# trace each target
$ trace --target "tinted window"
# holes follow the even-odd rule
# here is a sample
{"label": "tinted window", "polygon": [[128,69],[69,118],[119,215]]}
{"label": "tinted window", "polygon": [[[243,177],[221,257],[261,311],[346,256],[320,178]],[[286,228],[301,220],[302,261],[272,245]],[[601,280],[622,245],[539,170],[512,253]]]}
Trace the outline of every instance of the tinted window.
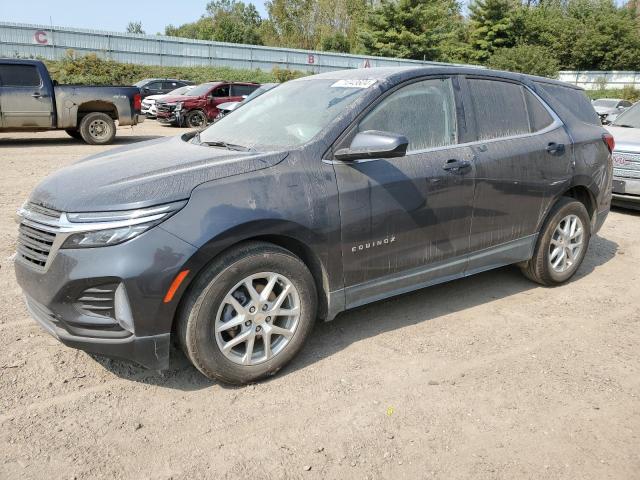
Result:
{"label": "tinted window", "polygon": [[531,128],[532,131],[538,131],[547,127],[553,123],[553,118],[537,97],[528,90],[524,88],[524,92],[527,108],[529,113]]}
{"label": "tinted window", "polygon": [[181,86],[182,86],[182,84],[177,82],[173,82],[167,81],[169,82],[163,82],[163,87],[161,87],[165,90],[169,90],[170,91],[176,89]]}
{"label": "tinted window", "polygon": [[469,84],[472,106],[476,120],[478,140],[487,140],[497,138],[530,133],[530,126],[524,93],[524,88],[519,85],[513,83],[490,80],[470,79]]}
{"label": "tinted window", "polygon": [[4,86],[36,87],[41,83],[39,74],[36,67],[32,65],[0,65],[0,83]]}
{"label": "tinted window", "polygon": [[162,83],[160,82],[153,82],[149,84],[145,87],[151,90],[161,90],[162,88]]}
{"label": "tinted window", "polygon": [[215,89],[211,94],[215,97],[228,97],[229,95],[229,87],[230,86],[226,85]]}
{"label": "tinted window", "polygon": [[540,82],[536,83],[538,87],[542,88],[552,99],[551,105],[555,111],[561,113],[562,109],[569,111],[575,117],[580,121],[596,125],[602,124],[598,116],[583,90]]}
{"label": "tinted window", "polygon": [[455,103],[453,91],[450,79],[434,79],[414,83],[398,90],[381,101],[359,124],[357,131],[378,130],[406,135],[409,140],[408,152],[430,148],[455,144],[457,139],[455,113]]}
{"label": "tinted window", "polygon": [[240,96],[249,95],[254,91],[255,91],[258,86],[256,85],[232,85],[231,88],[231,96]]}

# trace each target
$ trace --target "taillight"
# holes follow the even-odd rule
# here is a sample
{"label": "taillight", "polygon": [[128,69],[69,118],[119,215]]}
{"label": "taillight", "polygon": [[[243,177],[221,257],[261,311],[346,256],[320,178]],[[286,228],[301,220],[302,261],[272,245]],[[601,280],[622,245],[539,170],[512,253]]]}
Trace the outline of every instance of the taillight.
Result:
{"label": "taillight", "polygon": [[603,140],[607,146],[608,149],[610,153],[612,153],[614,149],[615,145],[615,141],[613,136],[609,133],[604,133],[602,136]]}
{"label": "taillight", "polygon": [[141,102],[142,102],[141,98],[141,94],[135,94],[133,98],[133,105],[134,111],[139,112],[141,109]]}

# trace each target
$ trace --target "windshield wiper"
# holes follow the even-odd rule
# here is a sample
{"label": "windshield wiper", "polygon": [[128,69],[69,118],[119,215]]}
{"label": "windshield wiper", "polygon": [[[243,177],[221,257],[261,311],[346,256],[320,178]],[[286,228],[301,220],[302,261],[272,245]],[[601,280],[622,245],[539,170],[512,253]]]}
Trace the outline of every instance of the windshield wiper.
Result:
{"label": "windshield wiper", "polygon": [[612,126],[616,126],[626,128],[637,128],[633,126],[628,124],[619,124],[613,123]]}
{"label": "windshield wiper", "polygon": [[215,147],[221,147],[225,148],[229,150],[240,151],[252,151],[252,148],[240,145],[229,143],[222,141],[200,141],[200,144]]}

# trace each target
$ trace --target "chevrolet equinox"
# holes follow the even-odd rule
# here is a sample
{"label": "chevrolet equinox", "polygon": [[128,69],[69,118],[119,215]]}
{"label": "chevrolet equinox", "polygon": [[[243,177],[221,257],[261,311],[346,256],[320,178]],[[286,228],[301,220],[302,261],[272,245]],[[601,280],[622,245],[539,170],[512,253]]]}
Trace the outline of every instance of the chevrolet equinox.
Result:
{"label": "chevrolet equinox", "polygon": [[613,142],[582,90],[555,80],[468,67],[427,66],[403,68],[378,68],[332,72],[294,80],[268,92],[203,131],[116,148],[63,168],[41,181],[19,212],[20,225],[15,270],[30,312],[40,325],[67,346],[130,360],[156,370],[168,369],[171,338],[176,339],[192,363],[206,376],[233,383],[247,383],[275,373],[294,357],[311,333],[316,318],[332,320],[339,312],[392,296],[510,264],[517,264],[529,279],[550,287],[570,280],[583,261],[591,236],[598,231],[610,210]]}

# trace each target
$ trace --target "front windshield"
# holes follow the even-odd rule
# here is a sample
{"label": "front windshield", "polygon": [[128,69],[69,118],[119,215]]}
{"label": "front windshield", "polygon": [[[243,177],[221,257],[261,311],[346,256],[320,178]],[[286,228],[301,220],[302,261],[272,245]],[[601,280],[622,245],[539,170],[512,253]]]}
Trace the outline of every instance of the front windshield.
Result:
{"label": "front windshield", "polygon": [[640,103],[637,103],[623,112],[610,125],[636,128],[640,128]]}
{"label": "front windshield", "polygon": [[176,89],[175,89],[167,94],[168,95],[182,95],[194,88],[193,86],[184,86]]}
{"label": "front windshield", "polygon": [[261,86],[255,90],[243,100],[243,103],[246,103],[265,93],[273,88],[279,84],[266,84]]}
{"label": "front windshield", "polygon": [[285,83],[257,97],[247,107],[236,110],[233,115],[224,117],[201,133],[200,139],[204,143],[215,143],[220,142],[251,148],[258,146],[264,149],[274,149],[299,146],[309,141],[366,91],[356,82],[316,79],[304,79]]}
{"label": "front windshield", "polygon": [[211,88],[216,84],[214,83],[205,83],[196,86],[192,89],[185,93],[186,96],[196,96],[196,97],[204,95],[208,93]]}
{"label": "front windshield", "polygon": [[599,107],[614,108],[616,107],[619,101],[614,99],[598,99],[593,102],[593,106],[595,107]]}

